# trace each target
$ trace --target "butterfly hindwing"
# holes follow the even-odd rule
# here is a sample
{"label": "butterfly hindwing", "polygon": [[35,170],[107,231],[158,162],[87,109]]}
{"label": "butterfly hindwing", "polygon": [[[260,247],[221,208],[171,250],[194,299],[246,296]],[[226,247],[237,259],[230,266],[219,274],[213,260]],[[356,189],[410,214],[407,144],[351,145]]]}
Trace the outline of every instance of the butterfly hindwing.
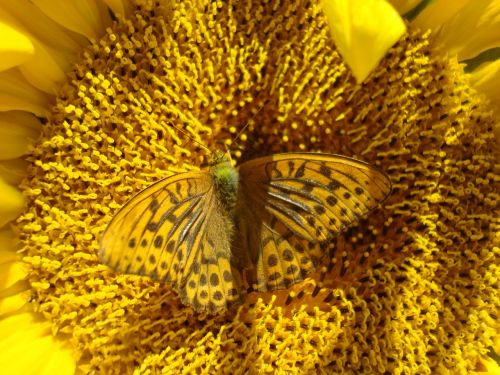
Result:
{"label": "butterfly hindwing", "polygon": [[[248,264],[247,279],[257,285],[258,290],[264,291],[285,288],[296,283],[313,271],[323,256],[330,240],[337,234],[374,208],[387,197],[391,189],[390,181],[386,175],[368,164],[346,157],[335,155],[307,153],[288,153],[255,159],[242,164],[239,168],[241,186],[240,199],[243,203],[239,212],[240,218],[237,223],[242,241],[247,245],[250,260]],[[254,224],[253,228],[241,224],[251,220]]]}
{"label": "butterfly hindwing", "polygon": [[237,269],[231,266],[230,231],[221,230],[221,226],[230,224],[219,208],[210,171],[185,173],[166,178],[150,186],[128,201],[113,219],[104,232],[101,243],[100,255],[104,263],[119,272],[146,275],[156,280],[168,283],[178,292],[183,303],[192,305],[198,311],[216,312],[241,299],[241,277]]}
{"label": "butterfly hindwing", "polygon": [[161,180],[142,191],[125,204],[107,227],[101,240],[100,255],[104,262],[119,272],[146,275],[169,284],[178,292],[183,303],[193,306],[196,310],[214,313],[242,302],[248,284],[260,291],[266,291],[286,288],[301,281],[314,270],[326,253],[333,237],[383,201],[391,191],[390,179],[383,173],[363,162],[337,155],[306,153],[278,154],[249,161],[239,166],[239,177],[227,158],[218,159],[209,171],[183,173]]}
{"label": "butterfly hindwing", "polygon": [[242,302],[246,289],[242,287],[242,281],[240,269],[234,263],[234,257],[230,250],[231,242],[232,222],[229,222],[226,212],[216,212],[222,208],[216,204],[213,213],[205,219],[210,221],[203,235],[193,267],[196,272],[191,272],[186,281],[185,287],[181,294],[181,298],[184,303],[188,302],[194,306],[197,311],[206,311],[214,313],[220,310]]}

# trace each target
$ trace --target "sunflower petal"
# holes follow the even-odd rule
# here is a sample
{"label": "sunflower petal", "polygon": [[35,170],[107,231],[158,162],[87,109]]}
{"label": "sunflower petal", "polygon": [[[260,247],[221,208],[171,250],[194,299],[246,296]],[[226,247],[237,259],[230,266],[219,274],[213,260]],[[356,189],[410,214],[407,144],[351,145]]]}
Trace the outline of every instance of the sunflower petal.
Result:
{"label": "sunflower petal", "polygon": [[[433,5],[434,8],[424,11],[415,21],[419,27],[432,26],[438,23],[445,21],[438,33],[439,38],[450,54],[456,54],[460,60],[471,59],[483,51],[497,46],[500,39],[500,2],[493,0],[477,0],[475,1],[460,1],[453,5],[451,9],[453,16],[447,20],[445,15],[440,13],[448,13],[449,1],[441,1]],[[428,15],[431,20],[424,20]],[[457,10],[462,3],[466,4]]]}
{"label": "sunflower petal", "polygon": [[86,38],[67,29],[62,27],[51,19],[30,1],[26,0],[18,0],[14,1],[6,1],[0,2],[0,19],[6,20],[10,25],[14,25],[21,32],[33,39],[35,37],[43,43],[61,52],[72,53],[74,54],[79,52],[83,46],[87,45],[88,41]]}
{"label": "sunflower petal", "polygon": [[38,132],[31,125],[25,126],[24,123],[23,118],[25,118],[29,121],[38,121],[35,117],[27,113],[24,116],[20,115],[9,116],[9,113],[0,113],[0,160],[12,159],[20,157],[28,152],[28,148],[32,141],[38,136]]}
{"label": "sunflower petal", "polygon": [[35,54],[34,58],[27,61],[18,67],[28,82],[37,88],[49,94],[55,95],[59,89],[62,82],[66,80],[65,71],[69,70],[71,58],[57,52],[35,39],[31,40],[35,46]]}
{"label": "sunflower petal", "polygon": [[479,91],[485,94],[495,107],[500,108],[500,60],[496,60],[496,61],[485,63],[481,65],[476,69],[470,73],[470,79],[471,85],[475,87]]}
{"label": "sunflower petal", "polygon": [[24,201],[22,194],[18,190],[4,182],[4,181],[0,179],[0,227],[4,226],[8,222],[16,218],[20,213],[23,207]]}
{"label": "sunflower petal", "polygon": [[393,7],[397,10],[399,14],[404,14],[408,12],[417,6],[423,0],[389,0],[389,1]]}
{"label": "sunflower petal", "polygon": [[[470,84],[480,92],[485,94],[492,104],[493,108],[497,108],[497,116],[500,116],[500,90],[498,89],[500,86],[500,60],[496,60],[496,61],[485,63],[476,68],[470,75]],[[494,130],[496,139],[500,141],[500,125],[498,122]]]}
{"label": "sunflower petal", "polygon": [[436,0],[434,1],[430,1],[427,5],[411,23],[424,30],[430,29],[437,32],[442,26],[446,22],[456,15],[463,7],[473,0],[456,0],[451,2],[447,0]]}
{"label": "sunflower petal", "polygon": [[0,290],[8,288],[26,277],[26,264],[20,261],[11,262],[0,264]]}
{"label": "sunflower petal", "polygon": [[27,292],[30,287],[29,283],[25,280],[21,280],[8,287],[9,288],[0,289],[0,319],[9,316],[13,314],[18,314],[23,311],[23,309],[29,310],[31,307],[27,301]]}
{"label": "sunflower petal", "polygon": [[33,3],[41,9],[48,16],[55,21],[68,29],[85,36],[89,39],[95,39],[102,35],[106,26],[110,24],[110,19],[105,6],[103,6],[101,1],[97,2],[94,0],[74,0],[70,1],[64,0],[33,0]]}
{"label": "sunflower petal", "polygon": [[[75,370],[75,362],[69,350],[61,348],[51,335],[47,333],[48,329],[48,325],[34,322],[33,314],[27,313],[22,314],[17,314],[0,321],[0,366],[3,372],[7,374],[74,374]],[[23,360],[15,360],[21,358]]]}
{"label": "sunflower petal", "polygon": [[377,65],[390,47],[396,43],[406,30],[405,24],[394,8],[384,0],[322,0],[322,5],[329,23],[331,32],[337,48],[358,82],[362,82]]}
{"label": "sunflower petal", "polygon": [[34,47],[29,38],[18,30],[4,22],[0,22],[0,35],[2,35],[2,42],[0,45],[0,72],[16,66],[26,61],[32,57],[34,53]]}
{"label": "sunflower petal", "polygon": [[24,160],[20,159],[12,159],[10,160],[0,160],[0,179],[2,179],[7,183],[13,185],[19,185],[24,177],[25,177],[27,173],[26,171],[28,166],[28,162]]}
{"label": "sunflower petal", "polygon": [[30,85],[17,69],[11,69],[0,73],[0,111],[19,110],[27,111],[33,113],[38,116],[45,116],[50,104],[49,96]]}
{"label": "sunflower petal", "polygon": [[7,227],[2,227],[4,228],[0,228],[0,264],[17,260],[20,258],[16,253],[14,244],[16,240],[16,237],[14,233],[11,229]]}
{"label": "sunflower petal", "polygon": [[130,7],[130,3],[125,1],[119,0],[104,0],[105,3],[110,7],[112,11],[116,14],[126,15],[129,14]]}

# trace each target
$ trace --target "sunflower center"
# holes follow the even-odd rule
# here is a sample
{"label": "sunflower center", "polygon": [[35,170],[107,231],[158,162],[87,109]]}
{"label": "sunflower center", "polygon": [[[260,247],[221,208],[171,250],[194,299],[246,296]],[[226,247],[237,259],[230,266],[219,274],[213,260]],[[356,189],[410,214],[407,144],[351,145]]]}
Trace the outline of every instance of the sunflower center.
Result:
{"label": "sunflower center", "polygon": [[[144,370],[167,365],[174,372],[189,362],[200,371],[224,360],[242,368],[287,368],[298,365],[335,367],[331,372],[342,372],[343,366],[369,373],[382,367],[391,373],[411,360],[420,373],[447,357],[451,361],[464,361],[458,349],[472,330],[465,318],[477,314],[465,300],[474,300],[486,314],[494,308],[492,285],[476,282],[494,262],[487,254],[493,240],[487,230],[494,220],[491,211],[499,199],[490,183],[495,177],[490,152],[493,120],[473,91],[465,85],[456,66],[430,49],[429,35],[412,31],[394,47],[365,84],[356,84],[334,47],[317,1],[261,2],[253,6],[230,2],[162,5],[140,0],[130,19],[118,19],[102,38],[85,50],[62,90],[32,154],[29,176],[22,185],[29,204],[17,224],[23,243],[34,307],[52,322],[54,330],[69,335],[82,361],[88,361],[96,372],[125,372],[138,365]],[[329,260],[316,276],[290,291],[249,299],[241,316],[201,317],[181,304],[172,289],[143,277],[113,274],[97,257],[100,235],[112,216],[133,195],[155,181],[177,172],[198,168],[209,151],[223,150],[225,145],[240,159],[288,151],[320,151],[356,157],[381,167],[390,174],[395,191],[385,209],[342,236],[329,251]],[[444,348],[425,363],[417,361],[439,342]],[[383,349],[369,366],[356,356],[362,354],[371,361],[375,343]],[[297,357],[288,360],[278,354],[285,342]]]}

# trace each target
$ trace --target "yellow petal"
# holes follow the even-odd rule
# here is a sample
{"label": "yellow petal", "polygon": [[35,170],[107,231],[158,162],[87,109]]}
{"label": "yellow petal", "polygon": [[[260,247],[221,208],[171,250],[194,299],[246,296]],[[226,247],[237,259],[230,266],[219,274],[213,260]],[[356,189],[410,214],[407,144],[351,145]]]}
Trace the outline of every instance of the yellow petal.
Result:
{"label": "yellow petal", "polygon": [[17,314],[0,321],[0,367],[5,374],[59,374],[63,375],[70,374],[74,374],[76,365],[70,350],[62,348],[60,344],[48,333],[48,328],[47,324],[36,323],[33,318],[33,314],[25,313],[23,314]]}
{"label": "yellow petal", "polygon": [[[20,260],[20,256],[15,251],[11,250],[5,250],[5,246],[10,247],[12,247],[12,244],[8,244],[2,243],[5,241],[0,238],[0,265],[10,265],[14,262]],[[5,267],[3,270],[5,271]],[[2,228],[3,229],[7,227]]]}
{"label": "yellow petal", "polygon": [[104,1],[111,9],[115,14],[127,15],[129,13],[130,7],[130,3],[126,2],[124,2],[121,0],[104,0]]}
{"label": "yellow petal", "polygon": [[337,48],[358,82],[362,82],[377,65],[391,46],[395,44],[406,31],[406,26],[396,10],[385,0],[321,0],[328,21],[333,38]]}
{"label": "yellow petal", "polygon": [[8,115],[13,112],[7,112],[5,113],[0,113],[0,160],[13,159],[22,156],[28,152],[28,147],[38,136],[39,132],[36,131],[32,125],[25,125],[23,120],[25,119],[30,122],[39,122],[34,116],[27,113],[24,116],[15,111],[16,115]]}
{"label": "yellow petal", "polygon": [[44,369],[37,374],[40,375],[54,375],[52,374],[72,375],[75,373],[76,365],[75,359],[73,358],[72,353],[69,349],[61,349],[60,347],[56,347],[56,352],[52,353],[47,359],[46,363],[44,365]]}
{"label": "yellow petal", "polygon": [[64,0],[33,0],[33,3],[52,19],[68,29],[81,34],[90,39],[96,39],[104,33],[105,27],[110,24],[109,16],[105,7],[101,1],[89,0],[74,0],[70,1]]}
{"label": "yellow petal", "polygon": [[481,92],[484,93],[496,108],[500,109],[500,60],[496,60],[496,61],[485,63],[480,66],[470,73],[470,81],[471,85]]}
{"label": "yellow petal", "polygon": [[0,230],[0,317],[19,312],[27,303],[25,294],[23,293],[29,289],[29,285],[27,281],[23,280],[25,276],[24,267],[20,265],[20,255],[16,253],[15,248],[16,237],[10,228],[5,227]]}
{"label": "yellow petal", "polygon": [[21,110],[31,112],[38,116],[42,117],[46,115],[50,107],[50,97],[46,94],[38,90],[29,84],[17,69],[11,69],[0,73],[0,111]]}
{"label": "yellow petal", "polygon": [[35,47],[35,53],[34,57],[18,67],[19,69],[28,82],[37,88],[47,93],[54,95],[58,92],[62,83],[66,81],[66,76],[65,71],[69,70],[70,64],[73,58],[66,58],[61,54],[35,39],[32,40]]}
{"label": "yellow petal", "polygon": [[10,263],[16,260],[19,260],[19,256],[15,251],[7,250],[3,250],[3,246],[1,243],[1,239],[0,242],[0,265],[3,264]]}
{"label": "yellow petal", "polygon": [[34,47],[29,38],[19,31],[4,22],[0,22],[0,35],[2,35],[2,41],[0,44],[0,71],[6,70],[25,62],[33,56],[34,52]]}
{"label": "yellow petal", "polygon": [[14,314],[18,314],[24,311],[30,311],[31,307],[27,300],[28,293],[27,292],[30,288],[28,281],[22,280],[6,288],[0,288],[0,319],[8,316]]}
{"label": "yellow petal", "polygon": [[12,159],[10,160],[0,160],[0,179],[2,179],[7,183],[13,185],[19,185],[22,180],[26,175],[26,171],[28,164],[25,160],[19,159]]}
{"label": "yellow petal", "polygon": [[0,121],[10,122],[11,123],[15,123],[19,126],[27,127],[38,134],[42,131],[42,124],[38,118],[32,114],[24,111],[7,111],[5,112],[0,112]]}
{"label": "yellow petal", "polygon": [[399,14],[403,15],[411,10],[417,6],[423,0],[389,0],[389,1],[393,7],[397,10]]}
{"label": "yellow petal", "polygon": [[19,260],[17,261],[9,262],[0,264],[0,290],[9,288],[16,283],[26,278],[26,264]]}
{"label": "yellow petal", "polygon": [[24,204],[24,200],[22,194],[16,189],[2,180],[0,180],[0,227],[4,226],[8,222],[16,218],[20,213],[22,209]]}
{"label": "yellow petal", "polygon": [[494,352],[498,355],[500,352],[500,334],[497,334],[493,340],[493,344],[492,347]]}
{"label": "yellow petal", "polygon": [[456,15],[462,8],[473,0],[456,0],[452,1],[446,0],[435,0],[429,2],[422,12],[412,21],[413,24],[424,30],[430,29],[437,32],[442,26],[446,22]]}
{"label": "yellow petal", "polygon": [[0,318],[20,312],[25,307],[27,303],[26,296],[22,293],[18,293],[11,296],[4,297],[0,297]]}
{"label": "yellow petal", "polygon": [[88,44],[87,39],[62,27],[51,19],[30,1],[26,0],[18,0],[14,1],[4,1],[0,2],[0,19],[6,20],[11,25],[13,25],[31,39],[36,38],[47,45],[61,52],[67,52],[78,53],[82,47]]}
{"label": "yellow petal", "polygon": [[[485,95],[491,103],[496,112],[498,118],[500,118],[500,60],[496,60],[496,61],[485,63],[476,68],[470,75],[470,83],[474,88]],[[497,122],[494,132],[497,140],[500,140],[500,122]]]}
{"label": "yellow petal", "polygon": [[0,264],[14,261],[20,259],[19,255],[15,252],[16,250],[15,245],[16,237],[13,231],[7,226],[0,229]]}
{"label": "yellow petal", "polygon": [[473,371],[469,374],[474,375],[496,375],[500,374],[500,366],[493,358],[487,357],[483,357],[485,358],[481,358],[480,362],[477,367],[478,367],[477,371]]}
{"label": "yellow petal", "polygon": [[[56,93],[60,86],[60,83],[66,80],[65,72],[69,69],[71,62],[74,61],[75,54],[80,51],[82,45],[67,36],[74,33],[58,25],[30,3],[27,4],[25,0],[21,0],[14,5],[4,4],[0,5],[0,19],[5,19],[10,24],[15,25],[15,28],[23,32],[29,38],[33,48],[33,54],[32,58],[25,61],[19,67],[26,80],[39,89],[47,93],[52,94]],[[29,20],[26,19],[26,14],[30,14]],[[38,18],[43,19],[42,24]],[[64,42],[58,43],[59,39]],[[21,9],[25,13],[20,13]],[[46,35],[49,31],[50,36]]]}
{"label": "yellow petal", "polygon": [[[456,13],[451,19],[444,23],[438,34],[439,38],[449,53],[457,55],[459,60],[463,60],[473,58],[481,52],[499,45],[500,35],[500,2],[497,0],[477,0],[469,2]],[[448,2],[444,2],[448,7]]]}

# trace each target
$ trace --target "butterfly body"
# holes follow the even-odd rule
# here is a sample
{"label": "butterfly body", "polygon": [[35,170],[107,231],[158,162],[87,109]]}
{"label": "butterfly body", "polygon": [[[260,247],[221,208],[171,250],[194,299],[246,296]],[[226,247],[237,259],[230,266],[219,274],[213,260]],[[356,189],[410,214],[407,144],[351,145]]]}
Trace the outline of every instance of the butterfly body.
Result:
{"label": "butterfly body", "polygon": [[325,254],[325,248],[334,236],[375,207],[387,197],[391,189],[390,180],[384,173],[365,163],[338,155],[306,153],[287,153],[264,157],[248,161],[235,168],[226,157],[217,157],[208,170],[178,174],[159,181],[142,191],[125,204],[105,230],[101,241],[100,254],[102,261],[119,272],[147,275],[157,280],[168,283],[178,292],[183,303],[191,305],[198,311],[216,312],[242,302],[249,286],[260,291],[270,291],[289,287],[301,281],[314,270]]}
{"label": "butterfly body", "polygon": [[217,158],[217,162],[211,166],[210,171],[214,186],[214,190],[220,204],[224,206],[231,214],[234,210],[237,198],[239,183],[239,175],[237,169],[232,166],[228,158],[222,156],[222,159]]}

